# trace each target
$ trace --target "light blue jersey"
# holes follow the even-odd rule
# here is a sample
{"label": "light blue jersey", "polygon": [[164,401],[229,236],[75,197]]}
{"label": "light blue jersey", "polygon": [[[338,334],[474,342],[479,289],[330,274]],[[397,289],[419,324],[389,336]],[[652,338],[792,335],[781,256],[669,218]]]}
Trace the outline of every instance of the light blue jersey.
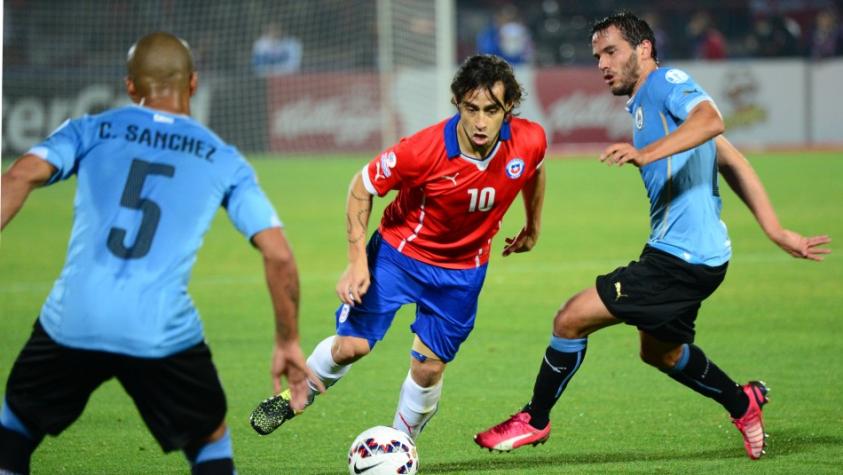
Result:
{"label": "light blue jersey", "polygon": [[29,152],[46,160],[58,169],[49,183],[77,176],[73,225],[65,265],[41,311],[40,322],[54,340],[69,347],[114,352],[139,357],[164,357],[195,345],[204,339],[199,315],[187,291],[189,277],[199,249],[217,209],[222,205],[239,231],[249,238],[261,230],[282,225],[274,210],[257,183],[254,171],[234,147],[228,145],[205,127],[189,117],[136,106],[129,106],[69,121]]}
{"label": "light blue jersey", "polygon": [[[650,201],[650,219],[651,229],[648,245],[676,256],[690,263],[717,266],[727,262],[731,255],[731,246],[725,224],[720,220],[721,201],[719,197],[715,142],[710,140],[694,148],[650,163],[639,169]],[[627,110],[634,116],[633,139],[635,148],[640,149],[676,130],[686,119],[693,108],[703,101],[714,101],[684,72],[677,69],[658,68],[649,75],[642,86],[627,104]]]}

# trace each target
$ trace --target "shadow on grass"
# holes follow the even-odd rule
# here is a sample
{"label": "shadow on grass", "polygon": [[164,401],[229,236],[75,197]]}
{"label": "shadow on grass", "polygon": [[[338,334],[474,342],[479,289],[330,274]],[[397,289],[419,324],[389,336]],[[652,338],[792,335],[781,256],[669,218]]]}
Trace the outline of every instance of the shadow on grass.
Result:
{"label": "shadow on grass", "polygon": [[[544,454],[536,456],[522,456],[509,458],[507,454],[488,454],[457,462],[423,464],[424,474],[433,473],[469,472],[484,470],[536,470],[563,465],[591,465],[655,461],[700,461],[736,459],[743,459],[745,455],[741,447],[735,447],[680,453],[673,451],[629,452],[611,452],[564,454]],[[819,447],[840,447],[843,443],[843,437],[824,435],[807,435],[800,433],[778,432],[771,436],[770,446],[768,450],[768,456],[773,457],[800,453]]]}
{"label": "shadow on grass", "polygon": [[557,466],[588,465],[656,461],[683,460],[703,460],[736,458],[741,457],[743,453],[730,449],[720,449],[690,453],[678,454],[674,451],[648,452],[610,452],[566,454],[543,454],[538,456],[518,457],[508,457],[509,454],[487,454],[486,456],[457,462],[423,465],[424,473],[448,473],[460,471],[470,472],[481,470],[494,470],[498,469],[507,470],[537,470]]}
{"label": "shadow on grass", "polygon": [[[702,461],[734,459],[743,459],[745,455],[741,447],[726,448],[680,453],[667,450],[644,452],[602,452],[567,454],[550,454],[532,455],[521,450],[518,455],[505,453],[480,453],[475,457],[455,462],[435,463],[427,464],[422,461],[422,473],[427,474],[443,474],[455,472],[474,472],[504,470],[515,470],[522,471],[548,469],[561,466],[591,465],[657,461]],[[805,435],[801,433],[777,432],[771,435],[768,457],[773,458],[777,456],[790,455],[825,446],[840,447],[843,443],[843,437],[824,435]],[[314,475],[322,475],[333,474],[337,472],[319,472]]]}
{"label": "shadow on grass", "polygon": [[786,431],[775,431],[770,436],[767,453],[771,455],[788,455],[797,454],[812,449],[824,446],[831,446],[837,448],[843,446],[843,437],[820,434],[807,434],[797,431]]}

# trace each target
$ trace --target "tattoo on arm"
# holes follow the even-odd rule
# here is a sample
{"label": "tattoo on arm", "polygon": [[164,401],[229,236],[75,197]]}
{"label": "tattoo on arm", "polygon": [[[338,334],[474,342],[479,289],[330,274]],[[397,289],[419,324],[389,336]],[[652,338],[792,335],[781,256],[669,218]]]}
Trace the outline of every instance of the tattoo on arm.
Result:
{"label": "tattoo on arm", "polygon": [[[351,199],[365,203],[358,211],[356,217],[356,223],[353,221],[351,216],[347,215],[347,234],[349,243],[356,243],[365,238],[368,226],[369,217],[371,210],[371,195],[359,196],[352,190],[349,195]],[[355,225],[359,225],[360,229],[360,233],[355,233]]]}
{"label": "tattoo on arm", "polygon": [[357,195],[353,190],[350,191],[350,196],[356,200],[359,201],[369,202],[371,199],[371,195],[365,194],[367,195],[361,196]]}

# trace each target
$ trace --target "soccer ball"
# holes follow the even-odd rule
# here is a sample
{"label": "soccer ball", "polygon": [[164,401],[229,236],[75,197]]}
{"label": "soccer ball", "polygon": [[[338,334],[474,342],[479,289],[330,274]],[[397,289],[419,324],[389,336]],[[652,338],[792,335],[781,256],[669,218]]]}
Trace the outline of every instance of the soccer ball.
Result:
{"label": "soccer ball", "polygon": [[405,433],[390,427],[382,426],[377,426],[366,430],[356,437],[349,450],[348,457],[348,465],[349,473],[353,475],[364,473],[368,475],[416,474],[419,463],[417,450],[412,439]]}

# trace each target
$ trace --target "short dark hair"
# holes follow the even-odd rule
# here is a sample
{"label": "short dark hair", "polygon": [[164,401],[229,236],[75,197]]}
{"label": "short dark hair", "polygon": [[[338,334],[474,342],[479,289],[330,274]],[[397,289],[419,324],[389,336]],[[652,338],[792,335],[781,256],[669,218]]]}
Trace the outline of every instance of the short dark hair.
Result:
{"label": "short dark hair", "polygon": [[591,33],[592,36],[596,33],[607,29],[613,25],[620,31],[623,38],[634,47],[640,45],[644,40],[648,40],[651,44],[652,57],[654,61],[658,62],[658,58],[655,37],[651,28],[646,22],[630,12],[619,12],[598,21],[593,25]]}
{"label": "short dark hair", "polygon": [[497,99],[492,93],[492,88],[498,81],[504,85],[504,104],[498,104],[501,108],[506,109],[505,105],[509,103],[512,107],[509,113],[514,115],[513,111],[520,103],[524,92],[521,85],[517,82],[511,65],[499,56],[488,55],[475,55],[468,58],[461,64],[452,81],[451,86],[453,97],[452,101],[457,107],[467,93],[481,87],[485,88],[496,103]]}

